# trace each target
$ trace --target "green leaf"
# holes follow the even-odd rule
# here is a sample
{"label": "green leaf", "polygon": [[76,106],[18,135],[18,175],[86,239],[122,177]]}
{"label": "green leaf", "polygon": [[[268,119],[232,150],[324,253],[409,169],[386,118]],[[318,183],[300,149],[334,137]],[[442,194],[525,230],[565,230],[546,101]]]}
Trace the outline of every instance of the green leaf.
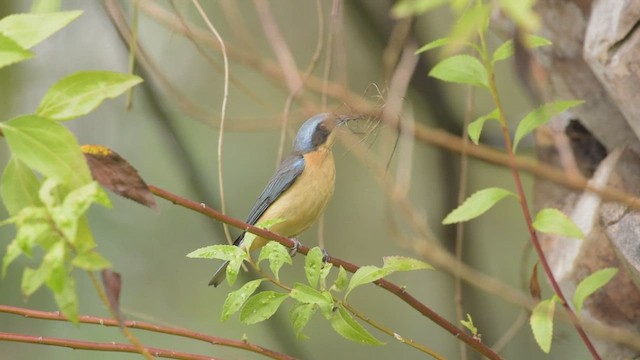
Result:
{"label": "green leaf", "polygon": [[469,314],[467,312],[467,320],[460,320],[460,323],[466,328],[475,336],[477,336],[478,332],[478,330],[476,326],[474,325],[473,320]]}
{"label": "green leaf", "polygon": [[456,55],[443,60],[433,67],[429,74],[429,76],[448,82],[459,83],[488,88],[488,78],[486,70],[479,60],[472,56],[468,55]]}
{"label": "green leaf", "polygon": [[359,268],[352,276],[350,281],[346,292],[345,299],[353,289],[359,286],[366,284],[371,283],[387,275],[389,272],[388,270],[379,268],[371,265],[367,265]]}
{"label": "green leaf", "polygon": [[17,215],[21,209],[30,206],[40,206],[43,204],[38,197],[38,191],[40,187],[40,183],[33,171],[26,166],[23,162],[15,158],[11,158],[4,170],[0,183],[0,195],[5,206],[9,214],[13,216]]}
{"label": "green leaf", "polygon": [[545,353],[549,353],[553,335],[553,318],[556,300],[555,296],[553,298],[544,300],[537,304],[532,313],[530,319],[530,325],[535,339],[539,346]]}
{"label": "green leaf", "polygon": [[111,207],[111,204],[106,193],[95,180],[80,188],[71,191],[65,198],[62,206],[67,209],[77,217],[83,215],[92,203],[97,203],[106,207]]}
{"label": "green leaf", "polygon": [[62,125],[34,115],[25,115],[0,124],[0,128],[3,131],[13,155],[30,167],[40,172],[45,176],[57,180],[73,189],[80,187],[92,181],[91,173],[74,135]]}
{"label": "green leaf", "polygon": [[365,344],[374,345],[383,345],[384,343],[373,337],[370,333],[351,317],[351,316],[341,305],[331,320],[331,325],[336,332],[345,338],[352,341]]}
{"label": "green leaf", "polygon": [[469,137],[474,144],[478,145],[481,133],[485,122],[489,120],[499,120],[499,113],[498,109],[494,109],[493,111],[488,114],[481,116],[469,124],[467,128]]}
{"label": "green leaf", "polygon": [[49,13],[59,11],[61,7],[61,0],[34,0],[31,7],[31,13]]}
{"label": "green leaf", "polygon": [[514,54],[514,51],[513,40],[510,39],[502,43],[494,52],[492,56],[492,63],[509,58],[510,57]]}
{"label": "green leaf", "polygon": [[253,280],[246,283],[239,289],[228,294],[222,309],[221,321],[225,321],[232,315],[238,311],[245,303],[249,297],[253,294],[264,279],[256,279],[258,280]]}
{"label": "green leaf", "polygon": [[288,296],[288,294],[278,293],[271,291],[265,291],[251,297],[242,308],[240,315],[240,320],[244,323],[249,325],[263,321],[271,317],[277,310],[282,303]]}
{"label": "green leaf", "polygon": [[514,137],[513,151],[515,152],[520,141],[527,135],[540,126],[546,123],[554,116],[580,104],[584,103],[584,101],[559,101],[543,105],[532,111],[523,118],[518,125]]}
{"label": "green leaf", "polygon": [[[513,40],[507,40],[500,45],[494,52],[492,56],[492,63],[506,59],[514,55],[514,49]],[[547,39],[543,37],[527,34],[523,39],[524,45],[529,48],[534,48],[543,46],[547,46],[553,43]]]}
{"label": "green leaf", "polygon": [[532,225],[538,231],[546,233],[556,234],[568,237],[575,238],[584,239],[584,234],[576,224],[569,217],[559,210],[551,208],[547,208],[539,211],[536,215]]}
{"label": "green leaf", "polygon": [[431,50],[437,48],[447,45],[451,42],[450,38],[444,37],[446,38],[440,38],[432,41],[424,45],[417,50],[415,51],[415,55]]}
{"label": "green leaf", "polygon": [[490,10],[489,6],[482,4],[482,2],[477,2],[475,6],[470,6],[461,14],[450,32],[449,38],[452,40],[447,46],[445,53],[450,54],[459,50],[464,44],[472,47],[480,54],[482,54],[483,50],[475,44],[474,38],[478,35],[479,32],[486,33],[489,21],[489,16]]}
{"label": "green leaf", "polygon": [[44,240],[57,236],[48,221],[48,216],[46,211],[42,208],[37,208],[27,207],[22,210],[19,215],[22,219],[17,229],[15,241],[19,247],[26,255],[31,256],[33,247],[38,244],[43,245],[46,241]]}
{"label": "green leaf", "polygon": [[314,289],[317,285],[320,277],[320,273],[322,269],[323,257],[324,255],[319,247],[313,247],[308,253],[305,260],[305,274],[308,282]]}
{"label": "green leaf", "polygon": [[192,258],[216,259],[223,260],[232,260],[240,258],[245,261],[246,255],[239,247],[232,245],[212,245],[197,249],[186,255],[187,257]]}
{"label": "green leaf", "polygon": [[92,251],[91,251],[77,255],[72,261],[72,265],[87,271],[96,271],[105,269],[111,267],[112,265],[108,260],[98,253]]}
{"label": "green leaf", "polygon": [[396,2],[392,9],[392,15],[397,18],[420,15],[428,11],[445,4],[448,1],[444,0],[401,0]]}
{"label": "green leaf", "polygon": [[8,16],[0,20],[0,33],[12,39],[23,47],[27,49],[41,42],[74,20],[82,14],[82,11],[70,11],[66,12],[61,12],[41,14],[16,14]]}
{"label": "green leaf", "polygon": [[72,239],[72,244],[75,248],[78,253],[84,253],[94,249],[96,245],[86,216],[81,216],[77,221],[77,231],[75,235],[75,239]]}
{"label": "green leaf", "polygon": [[307,285],[299,283],[296,283],[290,293],[290,297],[300,302],[308,304],[316,304],[322,307],[333,307],[333,300],[331,296],[328,292],[324,291],[320,291],[313,288]]}
{"label": "green leaf", "polygon": [[309,321],[311,317],[315,312],[317,308],[314,304],[310,304],[298,303],[292,307],[290,313],[290,317],[292,321],[295,332],[298,339],[308,338],[301,332]]}
{"label": "green leaf", "polygon": [[58,293],[64,290],[65,283],[69,277],[65,267],[65,255],[67,251],[65,244],[61,241],[57,241],[51,248],[43,258],[42,267],[48,268],[48,275],[46,279],[46,284],[54,293]]}
{"label": "green leaf", "polygon": [[401,256],[384,256],[383,259],[383,269],[390,271],[409,271],[427,269],[433,269],[433,267],[427,263],[413,258]]}
{"label": "green leaf", "polygon": [[591,274],[585,278],[578,284],[573,297],[573,303],[578,313],[581,312],[585,299],[606,285],[618,272],[618,268],[603,268]]}
{"label": "green leaf", "polygon": [[[249,232],[245,232],[243,239],[240,245],[241,248],[248,253],[251,248],[252,250],[252,245],[257,237],[257,235]],[[274,219],[265,220],[258,222],[255,226],[259,228],[266,229],[270,229],[274,225],[286,220],[283,218],[278,218]]]}
{"label": "green leaf", "polygon": [[1,275],[4,279],[8,267],[18,256],[23,253],[18,245],[17,241],[12,241],[7,245],[7,249],[2,261],[2,270]]}
{"label": "green leaf", "polygon": [[323,263],[320,274],[320,279],[322,280],[321,285],[322,289],[324,289],[326,285],[326,280],[333,266],[333,264],[329,263]]}
{"label": "green leaf", "polygon": [[18,44],[10,38],[0,34],[0,68],[1,68],[26,60],[31,58],[35,55],[30,51],[25,49]]}
{"label": "green leaf", "polygon": [[265,259],[269,259],[269,266],[276,279],[279,280],[279,271],[285,263],[292,265],[292,261],[291,257],[286,247],[279,243],[274,241],[270,241],[261,249],[258,261],[258,263]]}
{"label": "green leaf", "polygon": [[536,1],[534,0],[499,0],[498,2],[504,13],[518,25],[518,28],[524,29],[526,33],[537,29],[541,23],[538,15],[532,8]]}
{"label": "green leaf", "polygon": [[50,88],[43,98],[37,110],[37,115],[54,120],[69,120],[87,114],[99,106],[105,99],[116,97],[142,81],[140,77],[134,75],[105,71],[81,71],[65,77]]}
{"label": "green leaf", "polygon": [[481,190],[468,197],[461,205],[446,216],[442,223],[446,225],[470,220],[481,215],[495,205],[499,201],[508,196],[516,196],[511,192],[501,188],[494,187]]}
{"label": "green leaf", "polygon": [[332,288],[338,291],[342,291],[346,289],[348,284],[348,276],[346,270],[341,266],[340,266],[337,278],[336,279]]}
{"label": "green leaf", "polygon": [[21,289],[25,297],[28,297],[41,287],[49,276],[50,269],[40,266],[37,270],[27,267],[24,268],[21,284]]}
{"label": "green leaf", "polygon": [[71,321],[77,324],[78,322],[78,301],[76,291],[75,282],[72,277],[68,277],[65,282],[64,286],[60,292],[54,292],[54,297],[57,304],[62,313]]}

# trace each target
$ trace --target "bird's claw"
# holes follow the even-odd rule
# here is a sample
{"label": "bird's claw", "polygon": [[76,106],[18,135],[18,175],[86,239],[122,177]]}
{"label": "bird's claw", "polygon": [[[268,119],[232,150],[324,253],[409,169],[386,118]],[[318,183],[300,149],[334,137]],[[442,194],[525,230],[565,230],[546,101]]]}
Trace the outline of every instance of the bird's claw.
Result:
{"label": "bird's claw", "polygon": [[330,256],[327,250],[323,248],[321,250],[323,255],[322,259],[323,263],[325,263],[329,262]]}
{"label": "bird's claw", "polygon": [[289,249],[289,253],[291,257],[295,256],[302,245],[302,243],[296,238],[291,238],[292,242],[293,242],[293,246]]}

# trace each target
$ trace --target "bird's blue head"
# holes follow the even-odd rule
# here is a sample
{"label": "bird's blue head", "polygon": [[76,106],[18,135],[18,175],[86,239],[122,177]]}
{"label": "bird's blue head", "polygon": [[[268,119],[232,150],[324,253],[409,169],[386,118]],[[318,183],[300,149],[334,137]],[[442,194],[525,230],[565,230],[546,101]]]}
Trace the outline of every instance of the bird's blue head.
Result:
{"label": "bird's blue head", "polygon": [[336,126],[342,124],[345,120],[330,113],[321,113],[310,118],[304,122],[298,131],[294,141],[293,151],[300,154],[303,154],[314,151],[324,145],[332,145],[333,139],[332,132]]}

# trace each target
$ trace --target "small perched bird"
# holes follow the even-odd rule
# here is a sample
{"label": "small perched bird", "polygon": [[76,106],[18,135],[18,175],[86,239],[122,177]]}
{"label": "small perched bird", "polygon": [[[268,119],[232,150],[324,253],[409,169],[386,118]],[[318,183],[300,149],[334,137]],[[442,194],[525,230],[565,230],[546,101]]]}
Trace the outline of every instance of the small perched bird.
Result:
{"label": "small perched bird", "polygon": [[[285,220],[272,226],[269,230],[287,237],[295,237],[309,228],[322,213],[333,193],[335,180],[335,167],[331,148],[335,139],[334,129],[338,126],[353,118],[345,116],[338,116],[328,113],[323,113],[314,116],[305,121],[298,131],[294,141],[291,154],[283,160],[261,194],[250,212],[246,222],[253,225],[263,221],[275,219]],[[228,260],[215,273],[209,285],[218,286],[225,278]],[[269,240],[258,237],[252,244],[250,250],[255,250],[265,245]],[[245,231],[235,240],[234,245],[240,246],[244,238]]]}

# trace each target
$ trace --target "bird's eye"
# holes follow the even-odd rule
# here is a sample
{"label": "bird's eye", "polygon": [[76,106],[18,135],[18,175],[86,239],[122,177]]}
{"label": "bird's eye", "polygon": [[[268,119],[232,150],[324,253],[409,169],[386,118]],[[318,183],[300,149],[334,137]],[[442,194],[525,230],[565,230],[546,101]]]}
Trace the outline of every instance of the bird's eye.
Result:
{"label": "bird's eye", "polygon": [[312,143],[314,147],[320,146],[321,145],[325,143],[330,133],[330,130],[329,130],[324,122],[320,122],[322,123],[319,123],[314,132],[312,136]]}

